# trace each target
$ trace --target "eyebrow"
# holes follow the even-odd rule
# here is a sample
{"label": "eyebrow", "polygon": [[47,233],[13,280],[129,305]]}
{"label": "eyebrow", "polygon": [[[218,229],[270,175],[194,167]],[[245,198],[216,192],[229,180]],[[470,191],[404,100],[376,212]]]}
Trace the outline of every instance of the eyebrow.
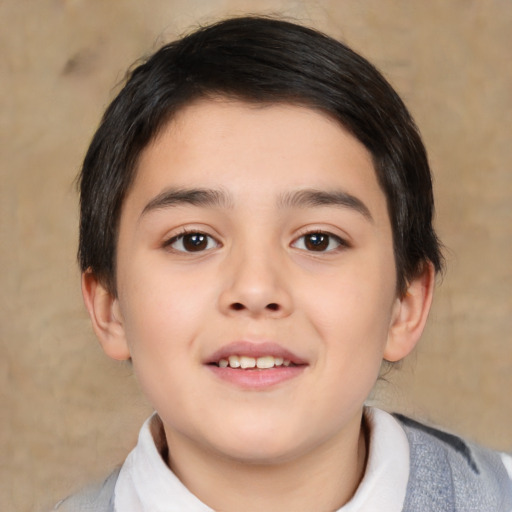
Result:
{"label": "eyebrow", "polygon": [[165,190],[152,199],[144,208],[141,214],[143,216],[151,211],[177,206],[188,205],[202,207],[215,207],[228,209],[233,207],[233,202],[231,196],[225,191],[218,189],[190,188],[192,189],[170,188]]}
{"label": "eyebrow", "polygon": [[313,189],[305,189],[294,192],[286,193],[279,198],[278,205],[284,208],[301,208],[327,206],[332,206],[346,208],[356,211],[362,215],[371,222],[375,222],[368,207],[360,199],[353,195],[341,190],[325,191]]}
{"label": "eyebrow", "polygon": [[[191,188],[169,188],[154,197],[144,208],[140,217],[152,211],[172,207],[186,205],[201,207],[232,209],[234,205],[233,198],[229,193],[221,189]],[[304,189],[299,191],[285,193],[278,198],[277,204],[278,208],[302,208],[328,206],[332,206],[351,209],[361,214],[370,222],[374,221],[369,209],[360,199],[342,190],[326,191],[311,189]]]}

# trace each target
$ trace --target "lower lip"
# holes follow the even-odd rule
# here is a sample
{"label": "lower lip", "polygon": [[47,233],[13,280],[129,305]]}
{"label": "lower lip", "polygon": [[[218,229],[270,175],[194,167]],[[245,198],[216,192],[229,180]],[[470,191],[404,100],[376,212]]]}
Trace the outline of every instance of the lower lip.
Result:
{"label": "lower lip", "polygon": [[291,366],[287,367],[283,366],[266,369],[235,369],[227,367],[223,368],[209,364],[208,368],[220,379],[235,385],[241,388],[251,390],[261,390],[272,387],[299,376],[304,370],[307,365]]}

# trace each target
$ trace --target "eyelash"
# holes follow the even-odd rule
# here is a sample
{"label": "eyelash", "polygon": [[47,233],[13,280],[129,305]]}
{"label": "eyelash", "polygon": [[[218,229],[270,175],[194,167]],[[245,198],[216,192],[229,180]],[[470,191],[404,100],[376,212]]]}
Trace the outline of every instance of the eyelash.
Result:
{"label": "eyelash", "polygon": [[[323,253],[333,253],[338,251],[349,247],[349,244],[345,240],[338,236],[326,231],[320,230],[313,230],[303,234],[294,240],[291,246],[309,252],[316,253],[314,252]],[[305,243],[303,243],[304,247],[298,247],[298,242],[314,235],[319,235],[327,238],[327,246],[325,250],[320,250],[308,249]],[[329,247],[333,241],[336,243],[336,247],[330,249]]]}
{"label": "eyelash", "polygon": [[[210,235],[201,231],[197,230],[189,230],[187,229],[174,236],[167,240],[162,244],[163,248],[168,248],[176,252],[183,253],[206,252],[204,251],[210,250],[215,247],[208,247],[210,246],[212,240],[217,248],[222,244]],[[188,250],[183,246],[183,242],[187,236],[191,235],[195,235],[203,237],[207,240],[207,246],[201,250],[201,248],[197,251],[192,250]],[[179,249],[172,246],[180,241],[183,248]]]}
{"label": "eyelash", "polygon": [[[312,230],[301,235],[294,240],[290,245],[295,248],[309,252],[316,253],[329,253],[336,252],[345,248],[349,247],[349,244],[342,238],[329,232],[321,230]],[[186,229],[162,243],[163,248],[169,248],[175,252],[184,253],[204,252],[222,245],[212,236],[198,230],[190,230]],[[201,247],[201,240],[197,246],[199,250],[187,250],[183,243],[187,236],[195,235],[203,238],[206,242],[206,247]],[[307,237],[312,237],[317,234],[322,238],[317,245],[321,250],[312,249],[307,247],[307,242],[305,241]],[[181,249],[172,246],[181,241]],[[325,244],[326,240],[328,245],[323,248],[321,244]],[[334,241],[336,247],[330,247]],[[215,245],[211,246],[212,240]],[[298,243],[302,240],[302,244]]]}

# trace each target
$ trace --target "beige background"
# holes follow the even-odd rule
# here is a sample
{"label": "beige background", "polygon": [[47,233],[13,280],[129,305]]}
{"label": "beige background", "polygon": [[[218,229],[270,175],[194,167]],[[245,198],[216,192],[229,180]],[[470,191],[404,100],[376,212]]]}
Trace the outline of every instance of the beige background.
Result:
{"label": "beige background", "polygon": [[512,256],[512,64],[512,2],[508,0],[346,0],[315,1],[207,0],[0,0],[0,226],[0,417],[0,510],[36,511],[121,461],[135,441],[137,429],[149,410],[138,390],[128,366],[106,360],[95,342],[81,300],[75,258],[77,222],[77,199],[73,182],[88,142],[123,72],[136,58],[191,27],[229,13],[276,11],[295,17],[346,41],[377,64],[404,97],[424,134],[435,174],[439,232],[447,247],[448,272],[438,292],[428,331],[415,355],[376,394],[389,406],[441,424],[496,448],[512,450]]}

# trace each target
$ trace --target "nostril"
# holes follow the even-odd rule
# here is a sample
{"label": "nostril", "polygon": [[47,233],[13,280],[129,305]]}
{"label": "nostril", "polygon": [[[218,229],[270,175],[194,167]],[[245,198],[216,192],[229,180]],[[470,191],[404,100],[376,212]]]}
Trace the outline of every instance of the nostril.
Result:
{"label": "nostril", "polygon": [[[246,309],[245,305],[239,302],[237,302],[231,304],[230,309],[234,310],[235,311],[240,311]],[[271,311],[278,311],[280,308],[279,304],[275,303],[270,303],[264,308]]]}

